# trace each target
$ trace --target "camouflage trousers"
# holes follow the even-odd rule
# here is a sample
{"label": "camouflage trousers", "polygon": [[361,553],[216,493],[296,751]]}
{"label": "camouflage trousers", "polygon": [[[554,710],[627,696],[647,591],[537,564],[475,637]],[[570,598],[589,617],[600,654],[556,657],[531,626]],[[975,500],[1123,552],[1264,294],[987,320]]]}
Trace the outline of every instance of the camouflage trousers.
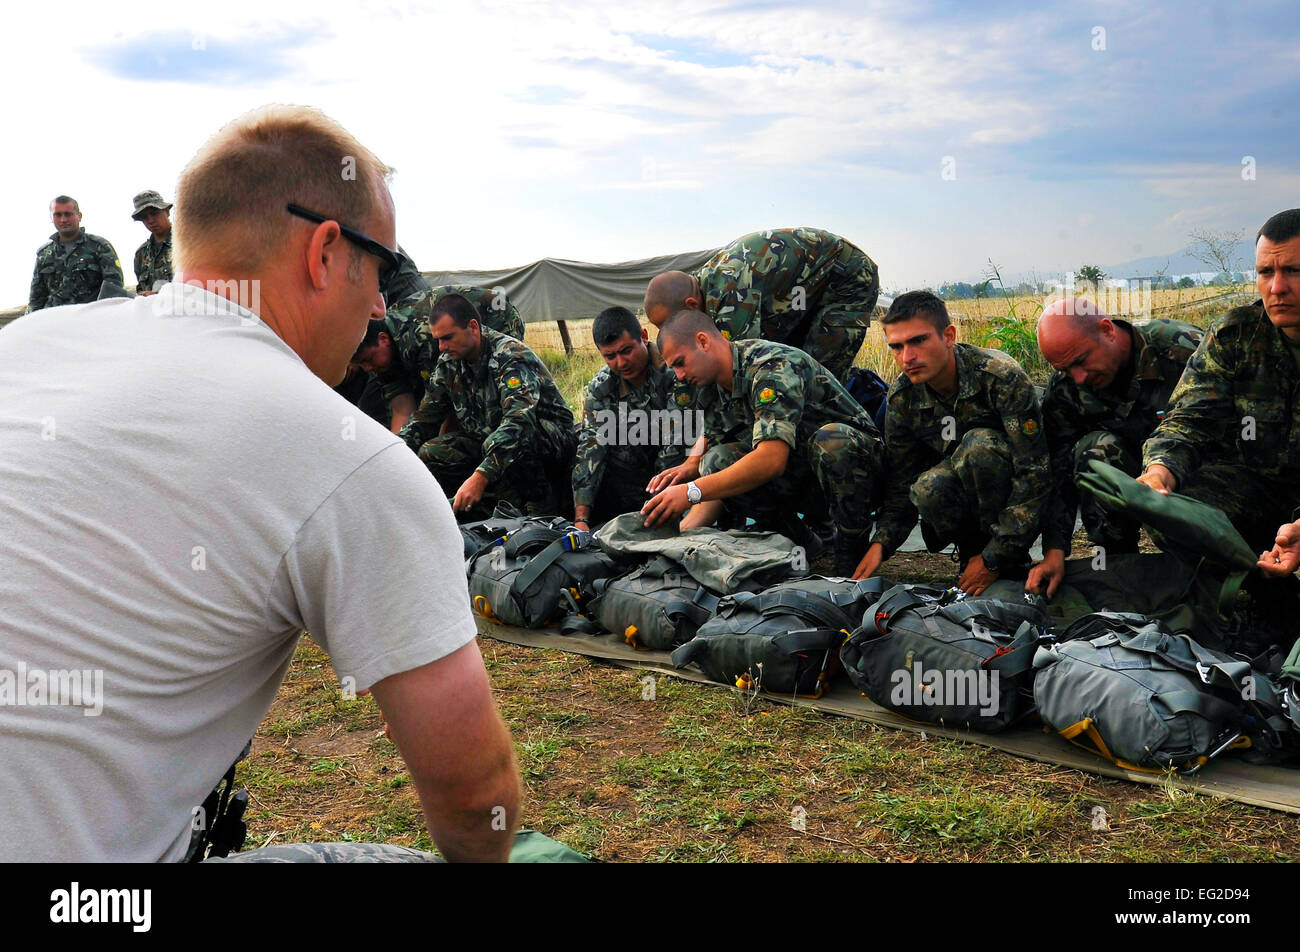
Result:
{"label": "camouflage trousers", "polygon": [[878,267],[866,254],[849,245],[849,250],[836,265],[831,282],[821,297],[805,328],[795,336],[799,339],[785,341],[801,349],[827,368],[842,383],[846,383],[849,371],[865,339],[871,316],[879,295]]}
{"label": "camouflage trousers", "polygon": [[[873,513],[879,501],[883,475],[883,446],[878,440],[845,424],[831,423],[820,428],[801,446],[792,451],[783,474],[756,489],[724,500],[724,505],[729,511],[760,517],[795,510],[806,513],[824,507],[840,530],[854,535],[870,531]],[[733,442],[710,447],[701,461],[700,471],[703,476],[720,471],[733,464],[753,449],[747,442]]]}
{"label": "camouflage trousers", "polygon": [[911,486],[910,499],[920,513],[923,537],[930,551],[938,551],[955,542],[965,554],[976,554],[991,536],[991,529],[999,520],[1010,494],[1014,467],[1011,446],[1004,435],[990,428],[975,428],[966,433],[952,454],[919,476]]}
{"label": "camouflage trousers", "polygon": [[[1080,516],[1089,540],[1111,553],[1137,553],[1140,524],[1119,514],[1109,513],[1097,503],[1090,493],[1080,490],[1078,494]],[[1141,447],[1130,443],[1114,433],[1099,430],[1088,433],[1075,444],[1073,459],[1073,478],[1077,481],[1080,476],[1089,472],[1088,463],[1093,460],[1107,463],[1135,477],[1141,474]]]}
{"label": "camouflage trousers", "polygon": [[[576,447],[576,436],[572,429],[565,434],[542,433],[540,427],[533,427],[528,440],[511,447],[509,463],[501,477],[490,484],[483,500],[507,501],[524,510],[547,514],[566,514],[572,505],[568,476],[571,471]],[[451,497],[483,461],[483,439],[465,431],[453,431],[436,437],[420,446],[418,455],[438,481],[444,492]]]}
{"label": "camouflage trousers", "polygon": [[204,859],[204,863],[232,862],[245,863],[442,863],[445,859],[434,854],[391,844],[347,842],[329,842],[325,843],[298,843],[274,845],[232,854],[226,857]]}
{"label": "camouflage trousers", "polygon": [[[1294,507],[1299,500],[1296,480],[1264,478],[1239,463],[1216,463],[1201,466],[1176,488],[1177,492],[1221,509],[1256,553],[1272,549],[1279,526],[1295,520]],[[1162,550],[1195,562],[1198,556],[1180,551],[1158,532],[1150,532],[1152,539]]]}

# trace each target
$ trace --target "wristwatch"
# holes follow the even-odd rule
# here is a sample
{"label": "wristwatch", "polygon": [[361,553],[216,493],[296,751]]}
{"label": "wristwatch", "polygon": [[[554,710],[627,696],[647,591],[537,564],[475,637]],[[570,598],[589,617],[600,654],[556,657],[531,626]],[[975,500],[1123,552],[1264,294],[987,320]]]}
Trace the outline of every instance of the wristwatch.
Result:
{"label": "wristwatch", "polygon": [[694,481],[690,481],[687,485],[687,500],[690,505],[699,504],[702,500],[702,492]]}

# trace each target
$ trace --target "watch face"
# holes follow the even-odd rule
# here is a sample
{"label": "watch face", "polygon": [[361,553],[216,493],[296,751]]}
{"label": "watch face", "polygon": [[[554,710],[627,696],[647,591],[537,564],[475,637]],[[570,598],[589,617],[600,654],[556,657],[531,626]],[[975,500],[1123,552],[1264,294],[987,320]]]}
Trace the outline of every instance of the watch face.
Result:
{"label": "watch face", "polygon": [[689,485],[687,491],[687,498],[690,503],[694,504],[699,502],[702,494],[698,487],[693,485]]}

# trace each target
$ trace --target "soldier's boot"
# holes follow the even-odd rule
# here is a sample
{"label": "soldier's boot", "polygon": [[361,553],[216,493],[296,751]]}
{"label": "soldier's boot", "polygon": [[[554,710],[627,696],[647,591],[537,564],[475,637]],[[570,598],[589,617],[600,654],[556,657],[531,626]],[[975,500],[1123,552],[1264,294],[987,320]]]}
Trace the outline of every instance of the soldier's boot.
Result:
{"label": "soldier's boot", "polygon": [[839,528],[834,541],[834,558],[832,572],[832,576],[848,578],[853,575],[866,552],[870,537],[870,532],[851,533]]}

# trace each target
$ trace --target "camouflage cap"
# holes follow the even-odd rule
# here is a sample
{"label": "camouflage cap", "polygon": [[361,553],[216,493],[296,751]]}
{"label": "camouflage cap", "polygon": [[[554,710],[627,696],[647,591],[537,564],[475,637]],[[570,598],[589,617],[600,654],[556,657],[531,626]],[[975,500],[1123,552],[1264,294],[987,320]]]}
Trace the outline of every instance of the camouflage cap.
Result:
{"label": "camouflage cap", "polygon": [[133,200],[135,209],[132,215],[133,220],[141,221],[145,211],[151,208],[163,210],[169,210],[173,207],[171,203],[165,202],[160,193],[154,190],[146,190],[136,195]]}

